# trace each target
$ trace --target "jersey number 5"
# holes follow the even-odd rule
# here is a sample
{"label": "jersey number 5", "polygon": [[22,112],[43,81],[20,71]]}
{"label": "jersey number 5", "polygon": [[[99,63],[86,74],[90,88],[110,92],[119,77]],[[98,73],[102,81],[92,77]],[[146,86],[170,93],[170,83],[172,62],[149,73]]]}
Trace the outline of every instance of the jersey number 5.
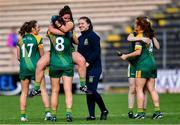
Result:
{"label": "jersey number 5", "polygon": [[[28,54],[28,57],[31,57],[33,45],[34,44],[30,43],[26,45],[28,46],[26,47],[30,47]],[[21,48],[22,50],[22,56],[25,57],[27,50],[26,52],[25,44],[23,44]]]}
{"label": "jersey number 5", "polygon": [[64,44],[63,46],[64,40],[62,37],[57,37],[56,40],[56,46],[55,46],[57,51],[63,51],[64,49]]}

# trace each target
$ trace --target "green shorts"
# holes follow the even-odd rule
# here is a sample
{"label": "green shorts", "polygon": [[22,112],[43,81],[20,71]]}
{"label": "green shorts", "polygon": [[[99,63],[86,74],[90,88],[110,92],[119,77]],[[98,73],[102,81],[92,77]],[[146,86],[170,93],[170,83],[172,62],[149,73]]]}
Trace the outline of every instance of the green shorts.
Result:
{"label": "green shorts", "polygon": [[27,74],[21,74],[20,72],[19,76],[20,80],[25,80],[26,79],[31,80],[35,80],[35,74],[29,74],[25,75]]}
{"label": "green shorts", "polygon": [[146,60],[142,62],[137,65],[136,70],[136,78],[157,78],[157,67],[155,63],[148,61],[150,60]]}
{"label": "green shorts", "polygon": [[137,70],[136,73],[136,78],[157,78],[157,70]]}
{"label": "green shorts", "polygon": [[74,69],[72,68],[73,69],[69,68],[71,69],[61,70],[52,70],[50,67],[49,72],[50,77],[55,78],[59,78],[63,76],[67,76],[72,77],[74,76]]}
{"label": "green shorts", "polygon": [[128,69],[128,78],[135,78],[136,73],[136,69],[134,65],[129,64]]}

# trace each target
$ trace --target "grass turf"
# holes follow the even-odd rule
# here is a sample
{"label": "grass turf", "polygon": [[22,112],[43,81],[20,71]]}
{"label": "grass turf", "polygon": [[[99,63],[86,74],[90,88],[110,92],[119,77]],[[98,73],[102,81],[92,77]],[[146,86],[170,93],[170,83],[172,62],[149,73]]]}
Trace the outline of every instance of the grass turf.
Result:
{"label": "grass turf", "polygon": [[[108,120],[104,121],[99,120],[100,112],[97,105],[96,106],[96,120],[94,121],[86,121],[86,116],[88,116],[86,101],[85,95],[74,95],[73,114],[73,119],[74,117],[72,124],[175,124],[180,123],[180,98],[179,100],[180,94],[160,94],[161,109],[164,114],[164,118],[157,120],[152,120],[151,117],[153,112],[153,108],[152,103],[150,99],[148,99],[148,108],[146,112],[146,118],[142,120],[128,119],[127,114],[128,111],[127,106],[127,94],[103,94],[103,98],[108,109],[110,113],[109,114]],[[19,96],[0,96],[0,124],[18,124],[23,122],[20,122],[19,101]],[[27,103],[27,113],[29,120],[26,124],[53,124],[53,122],[48,121],[44,121],[44,108],[42,104],[41,98],[42,97],[38,96],[33,98],[28,98]],[[60,95],[59,98],[59,106],[57,116],[57,122],[54,124],[68,124],[65,119],[65,110],[64,95]],[[136,111],[136,109],[133,110]]]}

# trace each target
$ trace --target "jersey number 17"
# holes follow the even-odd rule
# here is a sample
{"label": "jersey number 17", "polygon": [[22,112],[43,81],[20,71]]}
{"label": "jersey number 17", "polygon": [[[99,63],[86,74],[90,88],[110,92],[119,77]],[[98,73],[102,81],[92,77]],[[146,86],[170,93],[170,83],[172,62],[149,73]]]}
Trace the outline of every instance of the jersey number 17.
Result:
{"label": "jersey number 17", "polygon": [[29,47],[29,52],[27,52],[25,45],[24,43],[21,48],[22,50],[22,57],[25,57],[26,55],[26,53],[28,53],[28,57],[31,57],[33,45],[35,44],[30,43],[26,45],[28,46],[26,47]]}

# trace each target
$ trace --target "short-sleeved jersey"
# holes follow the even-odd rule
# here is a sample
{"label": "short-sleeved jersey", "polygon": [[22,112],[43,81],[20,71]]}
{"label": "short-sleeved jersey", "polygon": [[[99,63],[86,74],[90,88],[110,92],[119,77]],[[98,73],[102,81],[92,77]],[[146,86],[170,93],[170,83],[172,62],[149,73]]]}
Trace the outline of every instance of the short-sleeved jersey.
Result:
{"label": "short-sleeved jersey", "polygon": [[20,74],[23,75],[31,75],[35,73],[36,65],[40,57],[39,48],[39,47],[43,48],[42,39],[40,36],[31,34],[27,34],[25,35],[21,38],[19,40],[17,46],[19,46],[20,50]]}
{"label": "short-sleeved jersey", "polygon": [[[141,41],[131,42],[131,48],[130,46],[129,52],[132,52],[136,50],[141,49],[142,51],[140,56],[137,56],[129,59],[130,65],[128,69],[128,77],[130,77],[134,78],[135,74],[137,75],[135,76],[148,77],[154,77],[152,78],[156,77],[156,73],[151,73],[150,74],[150,75],[146,73],[152,72],[148,69],[152,68],[153,70],[153,72],[155,72],[157,69],[153,53],[153,41],[148,45],[145,43]],[[142,33],[138,34],[134,32],[134,36],[138,37],[142,37],[145,35]],[[138,69],[138,73],[136,72]],[[139,71],[141,72],[143,73],[139,73]]]}
{"label": "short-sleeved jersey", "polygon": [[156,78],[157,76],[157,68],[155,60],[153,54],[151,50],[152,48],[150,47],[153,47],[153,43],[152,43],[148,45],[146,43],[142,42],[136,42],[135,49],[135,50],[140,49],[141,49],[141,55],[137,58],[136,67],[136,77],[145,78]]}
{"label": "short-sleeved jersey", "polygon": [[[134,41],[136,42],[131,42],[131,44],[129,48],[129,53],[131,53],[135,51],[136,44],[139,44],[137,43],[142,41]],[[135,66],[137,62],[139,56],[135,56],[137,57],[132,57],[128,58],[128,62],[129,61],[131,65]],[[133,32],[133,35],[136,37],[141,37],[144,35],[142,33],[138,34],[135,32]]]}
{"label": "short-sleeved jersey", "polygon": [[49,31],[48,34],[47,34],[49,38],[51,43],[50,56],[50,69],[53,70],[60,70],[58,69],[65,70],[72,69],[73,65],[72,54],[72,48],[70,39],[64,36],[57,35],[51,34]]}

